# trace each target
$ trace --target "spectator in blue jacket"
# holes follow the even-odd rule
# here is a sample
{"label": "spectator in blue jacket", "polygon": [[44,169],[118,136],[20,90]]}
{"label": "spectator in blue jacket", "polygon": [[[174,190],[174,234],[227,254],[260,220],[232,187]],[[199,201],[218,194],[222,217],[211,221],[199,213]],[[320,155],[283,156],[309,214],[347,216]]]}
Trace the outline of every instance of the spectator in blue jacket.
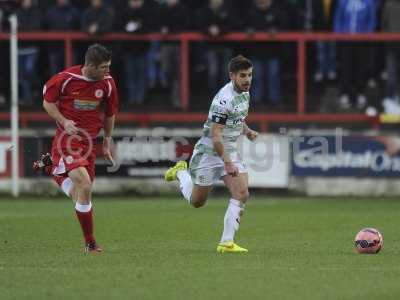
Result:
{"label": "spectator in blue jacket", "polygon": [[[367,103],[367,100],[364,94],[365,84],[367,80],[366,74],[367,74],[369,62],[371,58],[368,44],[360,42],[347,42],[342,44],[339,50],[339,55],[341,67],[340,82],[341,93],[340,104],[340,109],[349,109],[356,98],[356,104],[358,109],[364,109]],[[377,9],[375,0],[339,0],[337,4],[334,19],[334,31],[337,33],[349,33],[349,34],[374,32],[376,28],[376,21]]]}

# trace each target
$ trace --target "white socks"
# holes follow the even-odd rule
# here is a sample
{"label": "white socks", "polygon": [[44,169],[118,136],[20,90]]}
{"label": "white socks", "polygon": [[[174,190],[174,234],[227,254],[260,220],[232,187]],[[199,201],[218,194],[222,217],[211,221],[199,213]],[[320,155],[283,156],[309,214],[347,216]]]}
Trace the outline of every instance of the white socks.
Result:
{"label": "white socks", "polygon": [[86,213],[90,211],[92,207],[91,202],[88,203],[90,204],[80,204],[77,200],[75,207],[75,209],[79,212]]}
{"label": "white socks", "polygon": [[180,189],[182,194],[189,204],[191,203],[191,198],[193,187],[193,183],[190,175],[187,170],[182,170],[177,172],[177,177],[179,181],[180,185]]}
{"label": "white socks", "polygon": [[240,219],[241,215],[244,210],[244,205],[241,201],[231,198],[224,218],[224,228],[223,233],[221,239],[221,243],[234,240],[234,236],[235,232],[239,229]]}

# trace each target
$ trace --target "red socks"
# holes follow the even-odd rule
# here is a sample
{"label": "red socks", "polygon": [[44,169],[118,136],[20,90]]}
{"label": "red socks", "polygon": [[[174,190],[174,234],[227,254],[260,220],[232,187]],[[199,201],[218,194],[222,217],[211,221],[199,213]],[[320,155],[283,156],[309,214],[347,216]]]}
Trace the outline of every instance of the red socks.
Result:
{"label": "red socks", "polygon": [[86,243],[90,243],[95,242],[95,240],[93,234],[93,217],[91,203],[90,203],[86,205],[79,204],[77,201],[75,208],[76,214],[80,223],[85,240]]}

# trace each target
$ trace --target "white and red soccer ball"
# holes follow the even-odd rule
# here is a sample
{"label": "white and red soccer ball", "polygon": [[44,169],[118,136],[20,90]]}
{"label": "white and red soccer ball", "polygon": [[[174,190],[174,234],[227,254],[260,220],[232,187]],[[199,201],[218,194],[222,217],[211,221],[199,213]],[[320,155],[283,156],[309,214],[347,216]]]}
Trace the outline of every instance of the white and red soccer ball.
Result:
{"label": "white and red soccer ball", "polygon": [[355,248],[358,253],[375,254],[379,252],[382,249],[383,245],[383,237],[381,233],[376,229],[374,228],[364,228],[358,232],[355,238]]}

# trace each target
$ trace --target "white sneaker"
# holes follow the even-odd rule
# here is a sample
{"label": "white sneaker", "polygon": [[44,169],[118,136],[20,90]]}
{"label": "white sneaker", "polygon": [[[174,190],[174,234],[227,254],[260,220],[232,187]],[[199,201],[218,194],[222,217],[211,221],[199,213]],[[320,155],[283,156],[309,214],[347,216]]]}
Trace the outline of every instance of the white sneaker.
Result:
{"label": "white sneaker", "polygon": [[323,80],[323,76],[322,72],[319,71],[315,73],[314,76],[314,81],[317,82],[317,83],[322,81]]}
{"label": "white sneaker", "polygon": [[359,94],[357,98],[357,107],[358,109],[362,109],[365,108],[365,107],[367,103],[367,99],[365,95],[361,94]]}
{"label": "white sneaker", "polygon": [[327,76],[329,81],[330,79],[331,81],[336,80],[337,76],[337,73],[334,71],[329,71]]}
{"label": "white sneaker", "polygon": [[400,115],[400,105],[394,100],[390,98],[385,98],[382,103],[384,110],[385,113],[387,114],[396,115]]}
{"label": "white sneaker", "polygon": [[367,82],[367,86],[370,88],[376,88],[377,84],[376,80],[374,78],[370,78]]}
{"label": "white sneaker", "polygon": [[339,105],[341,109],[349,109],[351,106],[349,96],[347,94],[343,94],[343,96],[342,94],[339,100]]}
{"label": "white sneaker", "polygon": [[365,113],[368,116],[372,117],[376,117],[378,115],[378,111],[375,107],[371,106],[370,106],[366,108]]}

